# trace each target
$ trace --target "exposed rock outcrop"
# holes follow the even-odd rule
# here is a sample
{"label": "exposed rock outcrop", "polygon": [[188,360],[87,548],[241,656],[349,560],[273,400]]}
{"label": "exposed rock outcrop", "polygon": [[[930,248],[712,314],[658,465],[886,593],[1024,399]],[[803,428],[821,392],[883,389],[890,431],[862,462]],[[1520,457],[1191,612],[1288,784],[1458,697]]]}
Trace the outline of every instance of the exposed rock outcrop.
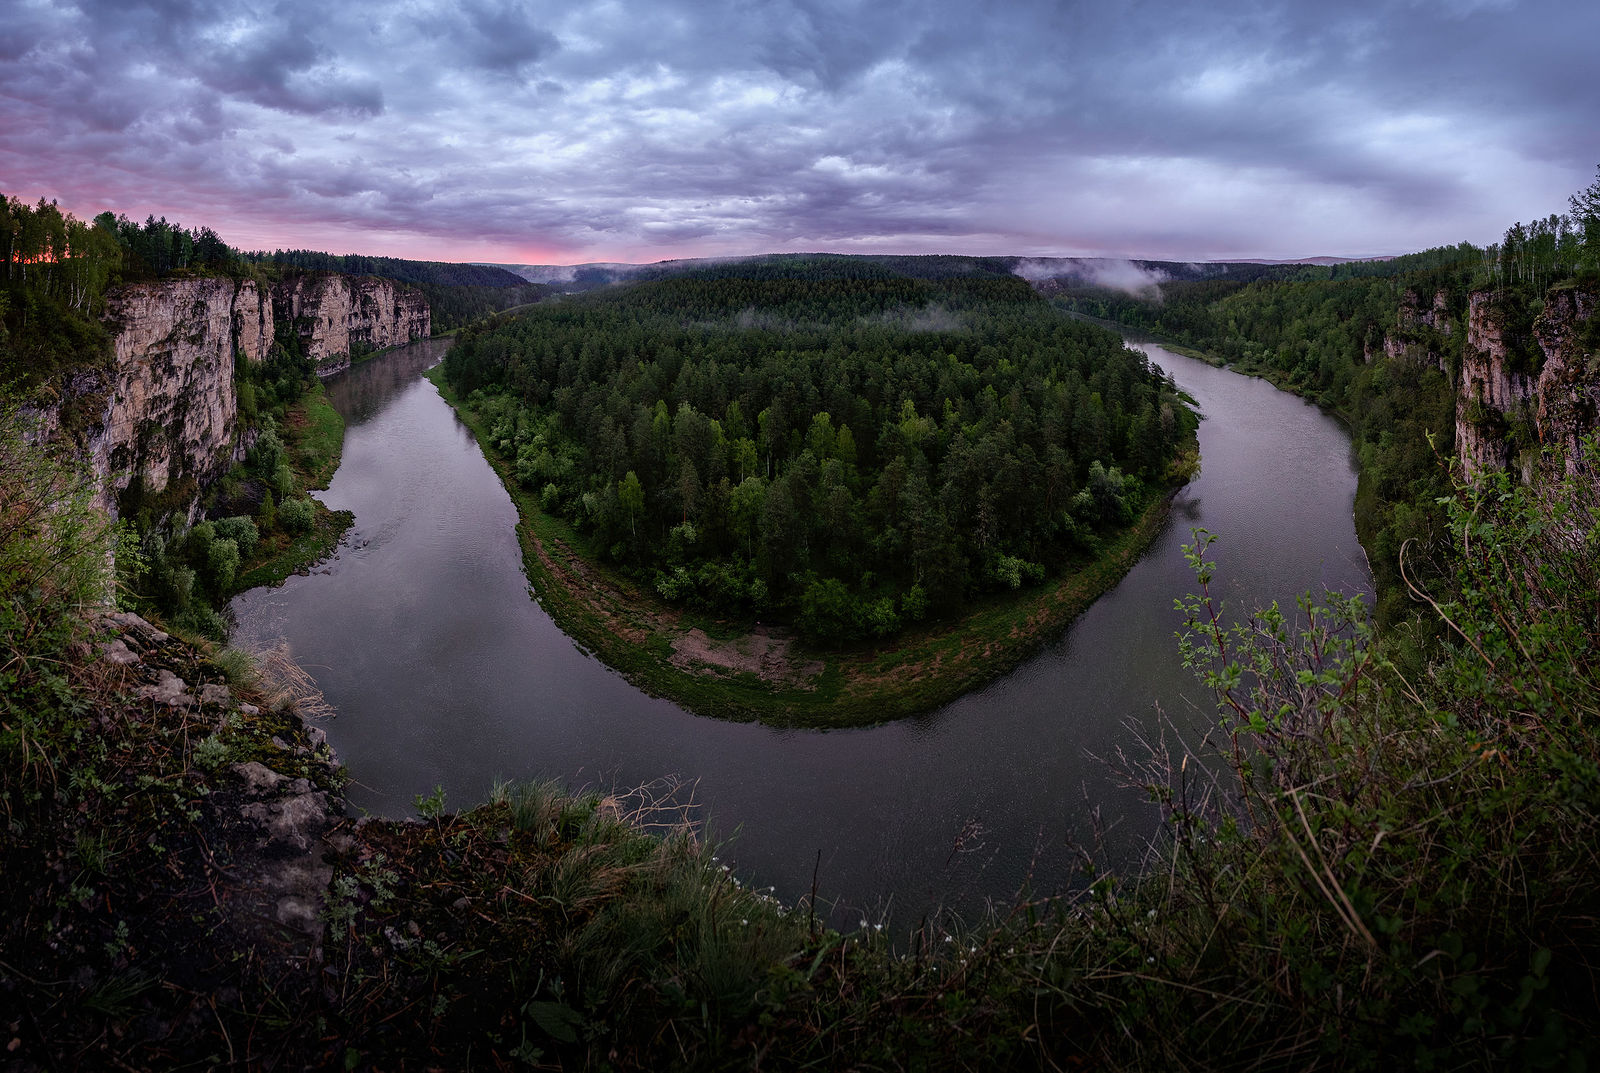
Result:
{"label": "exposed rock outcrop", "polygon": [[302,275],[282,281],[273,290],[273,316],[289,330],[297,332],[307,354],[317,361],[319,375],[328,375],[349,366],[352,352],[377,350],[427,336],[431,333],[430,309],[420,293],[399,288],[389,280],[334,275]]}
{"label": "exposed rock outcrop", "polygon": [[[1382,335],[1378,348],[1390,360],[1406,360],[1435,367],[1449,374],[1449,342],[1457,333],[1457,316],[1450,309],[1449,294],[1441,288],[1428,296],[1414,288],[1408,288],[1403,294],[1396,312],[1395,329]],[[1364,353],[1364,361],[1371,362],[1377,355],[1370,342]]]}
{"label": "exposed rock outcrop", "polygon": [[252,362],[260,362],[265,360],[275,339],[275,325],[272,296],[262,292],[253,281],[246,281],[240,287],[234,299],[232,314],[236,358]]}
{"label": "exposed rock outcrop", "polygon": [[1537,409],[1536,417],[1543,445],[1559,447],[1568,473],[1575,472],[1581,458],[1581,438],[1600,425],[1600,354],[1592,343],[1584,345],[1585,328],[1594,340],[1595,317],[1600,313],[1600,292],[1573,288],[1552,290],[1547,297],[1545,309],[1534,325],[1534,333],[1546,357],[1536,384]]}
{"label": "exposed rock outcrop", "polygon": [[1556,446],[1569,473],[1580,464],[1580,438],[1600,425],[1600,360],[1592,343],[1593,319],[1600,310],[1600,295],[1592,288],[1567,284],[1551,289],[1528,334],[1521,331],[1492,292],[1481,291],[1471,294],[1457,403],[1456,449],[1468,479],[1486,470],[1519,464],[1527,476],[1539,449]]}
{"label": "exposed rock outcrop", "polygon": [[109,369],[80,371],[58,387],[60,402],[37,413],[39,438],[51,439],[60,435],[66,410],[90,411],[90,419],[73,421],[77,445],[101,479],[102,504],[114,514],[121,494],[135,486],[142,497],[161,496],[163,509],[193,509],[201,490],[243,456],[251,437],[240,427],[235,386],[239,364],[265,361],[276,342],[311,358],[323,376],[348,366],[351,353],[376,350],[430,335],[431,315],[423,295],[389,280],[301,273],[263,287],[255,281],[220,278],[181,279],[128,285],[109,295],[107,318],[113,333],[114,359]]}
{"label": "exposed rock outcrop", "polygon": [[232,462],[238,410],[235,386],[234,314],[237,296],[245,290],[258,308],[255,283],[240,285],[225,277],[135,284],[112,294],[108,318],[114,323],[114,383],[104,420],[105,487],[111,496],[138,482],[146,492],[159,493],[181,482],[192,482],[196,489]]}
{"label": "exposed rock outcrop", "polygon": [[[114,612],[100,616],[100,658],[121,670],[131,703],[147,706],[141,718],[181,726],[196,742],[208,735],[218,756],[240,749],[258,756],[209,772],[191,768],[190,775],[209,783],[193,820],[209,833],[210,851],[205,861],[220,931],[243,947],[255,946],[297,959],[315,958],[326,927],[322,912],[333,871],[329,858],[350,841],[337,830],[343,814],[343,776],[320,731],[290,712],[277,715],[270,730],[251,728],[262,709],[238,700],[224,681],[202,681],[211,670],[192,650],[134,613]],[[185,683],[188,676],[201,682],[196,689]]]}

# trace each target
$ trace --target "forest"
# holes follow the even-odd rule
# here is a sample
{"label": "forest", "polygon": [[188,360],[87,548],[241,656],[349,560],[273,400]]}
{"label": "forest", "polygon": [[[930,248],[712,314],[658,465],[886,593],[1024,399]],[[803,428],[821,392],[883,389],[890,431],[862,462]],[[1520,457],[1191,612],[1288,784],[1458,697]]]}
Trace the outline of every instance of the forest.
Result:
{"label": "forest", "polygon": [[1095,550],[1098,532],[1129,522],[1158,488],[1195,422],[1173,385],[1109,331],[1066,317],[999,265],[920,263],[918,272],[862,258],[807,256],[764,259],[688,272],[551,303],[466,331],[445,361],[445,376],[491,426],[490,446],[515,462],[516,478],[589,540],[594,552],[650,585],[669,602],[719,613],[791,621],[813,640],[840,645],[886,635],[979,593],[1020,588]]}

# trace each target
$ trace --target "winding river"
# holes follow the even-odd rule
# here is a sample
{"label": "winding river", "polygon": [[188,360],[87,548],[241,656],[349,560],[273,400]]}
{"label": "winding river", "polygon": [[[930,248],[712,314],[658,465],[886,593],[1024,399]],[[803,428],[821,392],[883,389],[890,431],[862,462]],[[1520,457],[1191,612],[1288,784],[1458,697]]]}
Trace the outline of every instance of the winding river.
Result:
{"label": "winding river", "polygon": [[414,814],[413,798],[441,785],[452,808],[483,801],[496,779],[545,778],[605,790],[646,785],[661,798],[688,804],[745,881],[767,887],[792,904],[816,884],[842,926],[890,915],[904,928],[938,905],[968,913],[1011,901],[1021,888],[1047,893],[1071,882],[1077,846],[1103,831],[1114,853],[1125,855],[1154,831],[1159,818],[1139,793],[1122,787],[1107,760],[1163,729],[1195,738],[1212,719],[1205,692],[1179,664],[1173,600],[1195,587],[1181,551],[1195,525],[1218,532],[1216,590],[1234,609],[1294,598],[1304,590],[1370,591],[1370,575],[1351,520],[1356,479],[1348,436],[1320,410],[1267,384],[1142,343],[1137,344],[1199,402],[1202,474],[1178,495],[1165,530],[1131,572],[1054,643],[1004,678],[929,715],[861,730],[790,731],[704,719],[638,690],[572,643],[533,600],[522,572],[513,505],[467,430],[422,374],[449,342],[425,341],[351,369],[327,384],[348,425],[342,464],[322,500],[355,513],[354,528],[334,559],[278,588],[253,590],[234,601],[236,645],[261,648],[284,640],[340,713],[324,725],[330,741],[355,776],[348,796],[356,808],[387,816]]}

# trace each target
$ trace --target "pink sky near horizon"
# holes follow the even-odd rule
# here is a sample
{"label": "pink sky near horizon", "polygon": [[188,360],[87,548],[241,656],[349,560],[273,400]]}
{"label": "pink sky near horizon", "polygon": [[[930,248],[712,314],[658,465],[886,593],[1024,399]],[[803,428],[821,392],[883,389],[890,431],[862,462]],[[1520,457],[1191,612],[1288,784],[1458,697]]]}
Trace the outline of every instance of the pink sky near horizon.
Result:
{"label": "pink sky near horizon", "polygon": [[404,6],[286,0],[249,8],[213,0],[23,0],[0,19],[0,191],[32,201],[43,195],[84,219],[106,210],[212,228],[236,249],[295,248],[436,260],[552,264],[807,252],[1126,257],[1182,261],[1388,255],[1457,242],[1492,243],[1514,222],[1565,210],[1568,195],[1590,183],[1600,152],[1600,81],[1592,78],[1600,5],[1588,0],[1349,0],[1337,6],[1263,0],[1103,5],[1017,0],[990,7],[946,0],[620,0],[565,6],[541,0],[409,0]]}

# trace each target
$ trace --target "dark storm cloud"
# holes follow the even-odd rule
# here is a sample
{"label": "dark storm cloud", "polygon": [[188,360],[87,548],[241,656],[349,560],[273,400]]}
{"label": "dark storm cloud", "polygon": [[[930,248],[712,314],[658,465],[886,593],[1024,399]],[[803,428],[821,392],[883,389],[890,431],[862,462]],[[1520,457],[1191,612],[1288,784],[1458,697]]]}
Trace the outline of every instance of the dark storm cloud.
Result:
{"label": "dark storm cloud", "polygon": [[228,221],[313,246],[320,227],[470,243],[477,249],[545,248],[577,259],[830,247],[1204,256],[1384,252],[1464,238],[1486,241],[1513,219],[1556,210],[1600,160],[1600,91],[1590,71],[1600,15],[1587,0],[1499,3],[1468,0],[1357,0],[1339,5],[1225,0],[1216,4],[792,0],[611,0],[574,6],[486,0],[327,4],[292,0],[250,9],[215,0],[21,0],[0,26],[0,189],[55,193],[88,209],[184,206],[225,230]]}
{"label": "dark storm cloud", "polygon": [[555,36],[531,20],[526,5],[510,0],[497,2],[464,3],[458,11],[438,12],[426,22],[445,39],[455,41],[463,62],[494,71],[524,73],[542,57],[559,47]]}

